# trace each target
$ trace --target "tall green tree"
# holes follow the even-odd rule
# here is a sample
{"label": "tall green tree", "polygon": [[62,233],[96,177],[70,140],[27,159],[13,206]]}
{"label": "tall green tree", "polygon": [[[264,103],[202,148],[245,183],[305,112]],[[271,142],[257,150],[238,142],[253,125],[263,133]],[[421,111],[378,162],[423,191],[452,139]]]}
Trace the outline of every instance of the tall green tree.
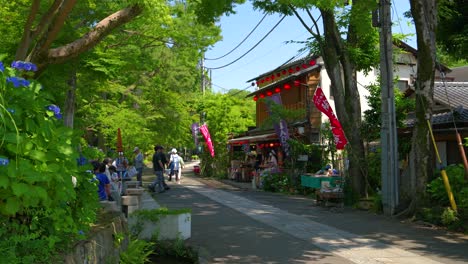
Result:
{"label": "tall green tree", "polygon": [[443,53],[451,55],[454,58],[458,58],[465,59],[465,63],[467,62],[468,54],[468,5],[466,0],[440,0],[437,4],[438,10],[437,14],[438,20],[436,32],[436,42]]}
{"label": "tall green tree", "polygon": [[229,156],[229,152],[227,148],[227,144],[228,138],[231,133],[237,134],[245,131],[250,127],[255,126],[255,102],[245,98],[248,93],[247,91],[240,91],[234,89],[225,94],[213,93],[209,92],[200,98],[194,106],[197,113],[205,113],[204,121],[206,122],[215,148],[215,157],[213,158],[210,156],[208,151],[204,151],[202,155],[202,163],[205,169],[205,175],[210,176],[226,176],[215,174],[224,171],[228,166]]}
{"label": "tall green tree", "polygon": [[[349,142],[349,171],[351,184],[355,193],[361,196],[367,195],[365,190],[364,177],[366,173],[365,153],[361,133],[361,109],[356,77],[358,71],[366,71],[378,63],[378,50],[375,48],[378,42],[378,34],[371,24],[371,12],[377,8],[376,1],[364,0],[353,1],[351,6],[345,6],[345,1],[308,1],[292,0],[284,1],[256,0],[253,5],[267,12],[278,12],[287,15],[295,15],[311,35],[310,39],[313,50],[322,56],[324,61],[326,70],[331,82],[335,100],[337,116],[341,123]],[[323,34],[318,24],[320,17],[314,17],[312,9],[318,9],[323,22]],[[298,11],[303,10],[307,15],[309,23]]]}
{"label": "tall green tree", "polygon": [[412,151],[414,154],[415,160],[416,182],[411,204],[405,213],[414,214],[416,210],[423,200],[428,179],[433,172],[432,165],[432,156],[431,137],[429,131],[430,121],[432,116],[434,81],[436,66],[436,38],[435,34],[437,26],[437,4],[436,0],[410,0],[411,12],[415,23],[417,38],[417,47],[418,51],[417,66],[417,74],[415,84],[415,109],[416,121],[413,129],[412,144]]}

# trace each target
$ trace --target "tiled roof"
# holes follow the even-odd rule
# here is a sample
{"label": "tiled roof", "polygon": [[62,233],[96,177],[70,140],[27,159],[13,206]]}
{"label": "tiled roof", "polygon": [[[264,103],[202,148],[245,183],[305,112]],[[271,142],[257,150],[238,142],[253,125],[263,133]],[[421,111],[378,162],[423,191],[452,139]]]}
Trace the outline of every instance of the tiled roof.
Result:
{"label": "tiled roof", "polygon": [[444,86],[444,82],[434,82],[434,100],[441,104],[442,104],[450,108],[455,108],[461,106],[466,109],[468,109],[468,82],[445,82]]}
{"label": "tiled roof", "polygon": [[[445,106],[445,110],[443,110],[433,114],[432,119],[432,124],[435,125],[449,124],[454,122],[459,123],[468,123],[468,82],[434,82],[434,101],[440,104]],[[413,114],[405,120],[405,124],[410,127],[414,126],[415,118]],[[453,110],[453,119],[451,110]]]}
{"label": "tiled roof", "polygon": [[452,68],[452,72],[451,72],[446,76],[449,77],[454,78],[454,81],[461,82],[468,82],[468,66],[462,66],[460,67]]}
{"label": "tiled roof", "polygon": [[[258,76],[247,81],[248,82],[250,82],[259,79],[263,77],[268,76],[275,72],[280,71],[294,65],[303,63],[308,61],[309,60],[319,58],[317,57],[319,56],[311,54],[313,55],[308,55],[295,60],[290,60],[286,62],[272,70],[264,73]],[[295,57],[291,58],[294,59],[294,58]]]}
{"label": "tiled roof", "polygon": [[[450,124],[454,122],[457,123],[468,123],[468,109],[466,109],[462,107],[459,107],[453,110],[453,118],[452,116],[452,112],[450,111],[433,114],[432,119],[432,125],[435,125]],[[407,118],[404,122],[406,126],[410,127],[414,126],[414,124],[416,120],[413,114],[412,116]]]}

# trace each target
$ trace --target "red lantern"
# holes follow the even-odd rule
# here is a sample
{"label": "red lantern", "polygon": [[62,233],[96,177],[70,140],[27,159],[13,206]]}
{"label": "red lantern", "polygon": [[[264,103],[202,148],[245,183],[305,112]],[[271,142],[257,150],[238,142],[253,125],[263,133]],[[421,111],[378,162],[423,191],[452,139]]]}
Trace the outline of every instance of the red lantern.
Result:
{"label": "red lantern", "polygon": [[282,75],[286,75],[287,73],[287,71],[286,70],[282,70]]}
{"label": "red lantern", "polygon": [[304,69],[308,67],[308,65],[306,64],[302,64],[302,68],[304,68]]}
{"label": "red lantern", "polygon": [[275,79],[275,75],[273,73],[271,76],[271,80],[274,80]]}
{"label": "red lantern", "polygon": [[281,92],[281,88],[277,87],[276,86],[275,91],[276,93],[280,93]]}
{"label": "red lantern", "polygon": [[316,60],[311,60],[309,63],[309,65],[313,66],[316,65]]}
{"label": "red lantern", "polygon": [[257,80],[256,85],[257,86],[259,86],[259,82]]}
{"label": "red lantern", "polygon": [[290,74],[294,72],[294,71],[291,67],[288,71]]}
{"label": "red lantern", "polygon": [[299,85],[300,87],[300,83],[301,84],[299,80],[295,80],[294,82],[294,86],[298,87]]}
{"label": "red lantern", "polygon": [[258,96],[254,96],[253,99],[255,101],[259,100],[258,99]]}
{"label": "red lantern", "polygon": [[301,70],[300,66],[296,66],[296,71],[300,71]]}
{"label": "red lantern", "polygon": [[270,147],[273,147],[275,145],[272,143],[270,143]]}
{"label": "red lantern", "polygon": [[266,77],[266,80],[267,82],[270,81],[270,77]]}
{"label": "red lantern", "polygon": [[284,87],[284,89],[288,90],[292,87],[288,84],[285,84]]}
{"label": "red lantern", "polygon": [[264,94],[260,94],[260,98],[264,98],[266,96]]}
{"label": "red lantern", "polygon": [[267,96],[270,96],[274,93],[272,91],[268,91],[266,92]]}
{"label": "red lantern", "polygon": [[279,72],[275,75],[278,77],[282,76],[281,75],[281,73]]}

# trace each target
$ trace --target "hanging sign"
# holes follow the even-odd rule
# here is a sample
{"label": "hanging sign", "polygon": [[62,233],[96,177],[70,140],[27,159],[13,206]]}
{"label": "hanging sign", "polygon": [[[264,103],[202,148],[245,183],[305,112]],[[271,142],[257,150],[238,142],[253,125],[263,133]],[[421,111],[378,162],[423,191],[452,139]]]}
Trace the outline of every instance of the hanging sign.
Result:
{"label": "hanging sign", "polygon": [[[287,141],[289,138],[289,133],[286,121],[282,119],[281,119],[279,123],[274,125],[274,127],[276,134],[277,134],[284,152],[285,156],[288,157],[290,153],[290,147]],[[279,93],[275,94],[270,97],[273,102],[277,104],[282,105],[281,97]],[[271,109],[268,110],[271,112]]]}
{"label": "hanging sign", "polygon": [[202,134],[203,135],[206,142],[209,150],[212,157],[214,157],[214,149],[213,144],[211,140],[211,137],[206,124],[204,124],[200,126],[199,129]]}
{"label": "hanging sign", "polygon": [[348,143],[343,129],[339,121],[335,115],[321,88],[318,86],[315,92],[313,97],[313,101],[318,110],[325,114],[330,120],[331,127],[334,138],[335,143],[338,150],[343,150],[347,143]]}

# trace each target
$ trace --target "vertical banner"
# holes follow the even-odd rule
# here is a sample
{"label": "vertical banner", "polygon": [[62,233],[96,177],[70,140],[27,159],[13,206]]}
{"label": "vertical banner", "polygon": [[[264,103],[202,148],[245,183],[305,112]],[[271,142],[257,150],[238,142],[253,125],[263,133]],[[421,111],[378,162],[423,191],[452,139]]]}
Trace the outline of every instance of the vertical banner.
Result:
{"label": "vertical banner", "polygon": [[338,150],[343,150],[347,143],[348,143],[345,134],[339,121],[335,115],[320,86],[318,86],[315,92],[313,97],[313,101],[318,110],[325,114],[330,120],[331,127],[334,138],[335,143]]}
{"label": "vertical banner", "polygon": [[246,153],[250,152],[250,144],[248,143],[246,143],[242,145],[242,150],[243,148],[244,153]]}
{"label": "vertical banner", "polygon": [[[277,134],[283,149],[284,153],[286,157],[289,157],[290,151],[290,147],[287,141],[289,138],[289,133],[288,129],[287,124],[282,118],[279,123],[274,125],[274,127],[276,134]],[[277,94],[274,94],[270,97],[273,102],[277,104],[282,105],[282,101],[279,93],[275,93]],[[270,114],[271,113],[271,109],[269,109]]]}
{"label": "vertical banner", "polygon": [[213,144],[211,140],[211,137],[206,124],[204,124],[199,127],[199,129],[200,131],[204,137],[211,155],[213,158],[214,156],[214,149]]}
{"label": "vertical banner", "polygon": [[195,146],[198,147],[198,137],[199,127],[199,123],[194,123],[191,125],[192,135],[194,139]]}

